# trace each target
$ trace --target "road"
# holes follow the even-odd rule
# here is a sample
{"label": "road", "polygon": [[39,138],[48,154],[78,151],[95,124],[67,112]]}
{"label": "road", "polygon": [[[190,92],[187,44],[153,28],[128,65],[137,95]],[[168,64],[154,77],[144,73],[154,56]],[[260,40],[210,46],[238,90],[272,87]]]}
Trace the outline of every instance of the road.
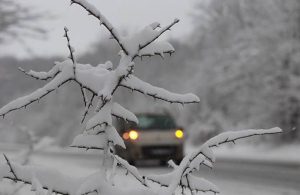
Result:
{"label": "road", "polygon": [[[202,171],[199,173],[201,177],[205,178],[216,184],[221,189],[221,195],[290,195],[300,195],[300,164],[294,164],[292,163],[288,165],[282,163],[258,162],[252,162],[235,159],[225,159],[219,158],[216,163],[213,170],[210,170],[204,167]],[[80,176],[89,174],[95,171],[101,161],[101,157],[96,155],[75,154],[65,153],[57,153],[39,153],[33,156],[33,161],[39,164],[43,164],[51,167],[55,167],[67,174],[75,176]],[[165,173],[171,170],[169,167],[160,167],[156,165],[144,165],[139,167],[141,174],[146,175],[156,173]],[[120,173],[124,175],[124,172]]]}

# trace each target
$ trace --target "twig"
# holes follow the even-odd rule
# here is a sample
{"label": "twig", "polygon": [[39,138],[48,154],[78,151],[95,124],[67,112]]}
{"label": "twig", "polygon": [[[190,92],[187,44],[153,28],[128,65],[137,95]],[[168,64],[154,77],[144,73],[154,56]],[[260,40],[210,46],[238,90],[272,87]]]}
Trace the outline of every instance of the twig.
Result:
{"label": "twig", "polygon": [[100,22],[100,24],[104,25],[107,30],[111,33],[112,37],[116,40],[118,44],[125,53],[127,55],[129,55],[129,53],[124,44],[122,43],[121,38],[118,34],[118,33],[112,25],[94,6],[89,3],[85,1],[71,0],[71,4],[77,4],[83,8],[91,15],[98,19]]}
{"label": "twig", "polygon": [[67,27],[64,27],[65,34],[64,35],[64,36],[67,40],[67,45],[69,50],[70,56],[68,57],[72,60],[73,66],[74,79],[75,77],[76,79],[76,62],[74,54],[73,56],[74,50],[75,49],[71,46],[70,42],[70,38],[68,34],[68,30],[69,31]]}
{"label": "twig", "polygon": [[93,100],[96,95],[93,93],[93,94],[90,101],[89,101],[88,105],[85,109],[85,111],[83,115],[83,117],[81,121],[81,123],[83,123],[88,113],[89,108],[92,106]]}
{"label": "twig", "polygon": [[140,50],[141,50],[153,42],[158,38],[165,32],[168,30],[170,30],[172,26],[173,26],[179,22],[181,20],[177,19],[174,19],[174,21],[172,23],[165,27],[161,29],[157,35],[147,42],[141,45],[139,45],[139,49],[137,53],[137,54],[134,55],[134,59],[138,54]]}
{"label": "twig", "polygon": [[3,155],[10,169],[10,171],[13,175],[14,177],[13,181],[17,183],[18,177],[17,177],[15,172],[14,171],[12,166],[8,158],[4,153]]}

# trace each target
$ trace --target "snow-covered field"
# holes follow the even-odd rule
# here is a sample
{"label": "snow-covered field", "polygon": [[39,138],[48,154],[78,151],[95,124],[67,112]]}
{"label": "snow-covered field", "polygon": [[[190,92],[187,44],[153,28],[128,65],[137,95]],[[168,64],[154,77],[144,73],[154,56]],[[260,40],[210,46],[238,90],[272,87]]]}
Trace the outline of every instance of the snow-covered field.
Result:
{"label": "snow-covered field", "polygon": [[[256,178],[252,175],[242,174],[237,174],[231,171],[234,170],[240,171],[238,164],[232,164],[232,166],[222,162],[226,155],[228,160],[229,158],[236,159],[240,157],[254,160],[263,159],[263,158],[267,159],[267,156],[272,156],[275,158],[276,151],[265,152],[263,148],[252,150],[256,153],[251,153],[251,149],[246,146],[236,147],[232,149],[226,147],[217,151],[219,160],[221,161],[224,166],[219,166],[217,163],[214,171],[205,171],[202,173],[204,178],[206,178],[215,183],[221,190],[221,195],[296,195],[300,195],[300,185],[298,188],[292,186],[286,185],[285,181],[280,182],[273,178],[269,178],[267,182],[265,178]],[[54,167],[73,177],[81,177],[93,173],[97,168],[97,164],[101,162],[101,158],[94,155],[86,156],[81,154],[73,155],[75,154],[65,155],[53,152],[53,153],[33,155],[33,159],[34,163],[41,164],[51,167]],[[291,160],[294,162],[299,159],[296,156],[299,146],[290,146],[287,148],[279,148],[278,151],[282,156],[278,156],[279,161],[285,154],[286,156],[285,161]],[[116,178],[116,183],[128,188],[137,186],[136,181],[132,178],[125,177],[125,171],[120,170],[120,176]],[[139,167],[142,174],[146,175],[156,173],[165,173],[171,170],[166,167],[151,166],[145,166]],[[28,195],[33,193],[27,185],[19,193],[23,195]],[[297,170],[295,167],[295,172],[300,172],[300,160]],[[9,185],[5,184],[0,186],[1,190]],[[13,156],[13,153],[8,152],[8,156]],[[287,157],[289,155],[294,156],[295,159]],[[2,163],[4,159],[2,157],[0,161]],[[281,171],[275,169],[274,172]],[[245,154],[246,150],[249,155]],[[288,154],[290,150],[292,153]]]}

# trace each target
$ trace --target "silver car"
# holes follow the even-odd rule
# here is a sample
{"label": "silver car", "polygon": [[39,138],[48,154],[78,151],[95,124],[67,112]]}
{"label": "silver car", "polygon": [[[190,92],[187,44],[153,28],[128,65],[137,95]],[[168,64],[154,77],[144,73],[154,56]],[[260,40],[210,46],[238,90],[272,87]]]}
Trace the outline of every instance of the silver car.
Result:
{"label": "silver car", "polygon": [[183,144],[184,136],[183,129],[178,127],[177,126],[174,120],[170,115],[164,114],[160,114],[140,113],[142,114],[136,114],[140,124],[128,123],[122,120],[118,121],[118,130],[122,136],[125,141],[126,146],[126,150],[120,149],[122,148],[117,148],[117,154],[128,160],[132,164],[134,164],[136,160],[147,159],[157,159],[163,164],[172,158],[175,162],[179,162],[183,156]]}

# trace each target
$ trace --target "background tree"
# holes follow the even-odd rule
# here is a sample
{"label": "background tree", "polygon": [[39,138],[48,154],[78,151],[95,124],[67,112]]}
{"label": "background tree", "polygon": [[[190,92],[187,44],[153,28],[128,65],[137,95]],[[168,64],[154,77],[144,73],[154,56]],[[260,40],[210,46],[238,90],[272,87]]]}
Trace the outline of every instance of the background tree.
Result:
{"label": "background tree", "polygon": [[17,41],[22,44],[26,45],[21,37],[27,36],[36,38],[41,37],[41,38],[45,37],[46,30],[39,25],[36,25],[36,22],[42,19],[46,19],[46,16],[43,14],[34,12],[33,10],[27,7],[22,6],[14,0],[0,0],[0,44],[3,44],[10,40]]}
{"label": "background tree", "polygon": [[188,84],[195,87],[202,100],[201,106],[193,108],[203,110],[199,116],[186,116],[191,122],[196,121],[200,118],[207,122],[206,117],[217,115],[224,129],[229,128],[250,128],[258,126],[269,127],[275,124],[286,129],[297,129],[289,135],[283,135],[282,139],[290,140],[300,138],[297,136],[299,121],[298,113],[299,103],[299,31],[299,11],[300,3],[296,0],[287,1],[277,0],[258,1],[254,0],[234,0],[214,1],[201,5],[195,17],[197,21],[201,20],[194,34],[198,42],[194,45],[195,59],[189,63],[195,66],[189,70],[195,79]]}

